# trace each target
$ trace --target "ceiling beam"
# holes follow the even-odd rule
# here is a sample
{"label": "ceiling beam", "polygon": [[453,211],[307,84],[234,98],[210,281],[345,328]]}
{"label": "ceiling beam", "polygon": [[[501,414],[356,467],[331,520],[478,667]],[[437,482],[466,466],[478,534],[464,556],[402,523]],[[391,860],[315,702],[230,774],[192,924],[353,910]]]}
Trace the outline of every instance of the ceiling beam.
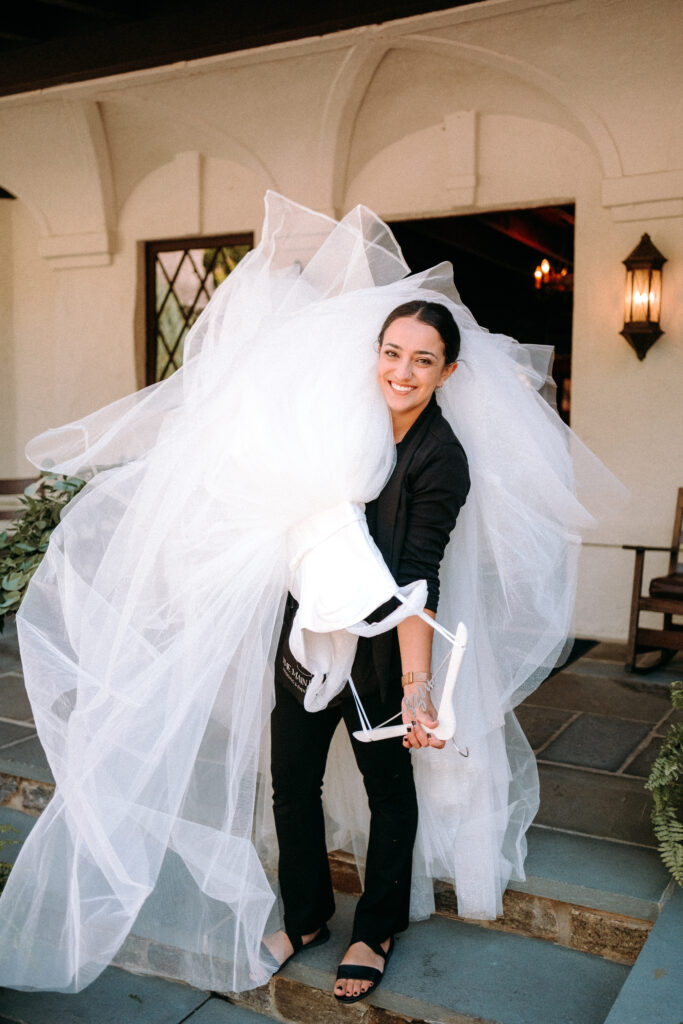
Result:
{"label": "ceiling beam", "polygon": [[[505,211],[481,215],[480,220],[490,228],[534,250],[539,254],[569,267],[573,267],[573,232],[553,223],[542,211],[546,208],[530,209],[521,213],[517,211]],[[573,217],[566,211],[567,215],[564,219],[566,224],[573,224]],[[552,207],[553,212],[559,208]]]}

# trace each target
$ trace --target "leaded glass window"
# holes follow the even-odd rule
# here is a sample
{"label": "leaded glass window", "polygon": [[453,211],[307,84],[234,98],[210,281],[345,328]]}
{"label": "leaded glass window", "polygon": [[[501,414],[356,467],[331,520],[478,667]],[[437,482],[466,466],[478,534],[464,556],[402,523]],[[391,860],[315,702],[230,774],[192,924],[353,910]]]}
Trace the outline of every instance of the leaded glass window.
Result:
{"label": "leaded glass window", "polygon": [[249,234],[168,240],[146,243],[146,301],[147,338],[146,369],[147,383],[153,383],[167,378],[181,366],[186,335],[208,302],[214,291],[253,246],[253,236]]}

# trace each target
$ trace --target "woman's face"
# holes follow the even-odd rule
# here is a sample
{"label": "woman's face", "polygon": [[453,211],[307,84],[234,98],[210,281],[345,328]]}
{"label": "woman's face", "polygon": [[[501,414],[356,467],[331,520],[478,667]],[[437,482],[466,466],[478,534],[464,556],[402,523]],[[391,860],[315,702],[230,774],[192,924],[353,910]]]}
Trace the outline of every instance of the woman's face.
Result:
{"label": "woman's face", "polygon": [[394,419],[414,421],[428,403],[435,389],[451,375],[458,364],[445,365],[445,348],[442,338],[435,328],[412,317],[401,317],[391,323],[385,332],[379,354],[378,369],[378,379],[381,390]]}

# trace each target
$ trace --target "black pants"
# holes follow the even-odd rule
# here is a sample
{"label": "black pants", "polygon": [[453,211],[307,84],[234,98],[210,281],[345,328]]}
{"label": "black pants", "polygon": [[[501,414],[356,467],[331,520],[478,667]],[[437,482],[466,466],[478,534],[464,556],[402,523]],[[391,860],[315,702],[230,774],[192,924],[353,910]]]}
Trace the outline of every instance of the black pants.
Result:
{"label": "black pants", "polygon": [[[284,905],[286,930],[291,936],[314,932],[333,915],[335,907],[326,848],[321,793],[326,760],[334,731],[343,716],[349,734],[360,727],[354,701],[350,694],[333,706],[310,714],[286,688],[275,683],[276,703],[271,719],[272,769],[275,820],[279,844],[279,882]],[[365,783],[371,814],[364,892],[357,905],[351,942],[366,940],[381,942],[408,925],[412,853],[417,827],[417,803],[410,755],[399,738],[364,744],[351,738],[354,754]],[[397,707],[388,708],[377,695],[364,697],[364,705],[372,724],[378,724],[394,713]]]}

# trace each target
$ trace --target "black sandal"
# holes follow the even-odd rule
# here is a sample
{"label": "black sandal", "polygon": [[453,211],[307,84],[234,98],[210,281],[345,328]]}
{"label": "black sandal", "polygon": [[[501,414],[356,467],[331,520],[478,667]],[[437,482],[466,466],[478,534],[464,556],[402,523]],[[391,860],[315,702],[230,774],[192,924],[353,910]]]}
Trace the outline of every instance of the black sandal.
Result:
{"label": "black sandal", "polygon": [[[320,928],[315,938],[304,944],[300,935],[293,936],[288,933],[286,933],[289,940],[293,947],[293,953],[282,962],[272,973],[275,974],[282,970],[289,961],[300,952],[323,944],[330,939],[330,932],[327,924],[323,924]],[[266,961],[269,959],[276,963],[275,959],[273,955],[266,945],[262,941],[262,954]]]}
{"label": "black sandal", "polygon": [[381,945],[368,940],[361,940],[375,953],[384,958],[384,969],[380,971],[379,969],[360,965],[346,964],[339,965],[336,976],[337,980],[348,980],[355,979],[372,982],[371,987],[357,995],[341,996],[333,993],[338,1002],[348,1004],[362,1000],[378,987],[385,973],[387,964],[394,948],[394,937],[391,936],[389,946],[385,952]]}

